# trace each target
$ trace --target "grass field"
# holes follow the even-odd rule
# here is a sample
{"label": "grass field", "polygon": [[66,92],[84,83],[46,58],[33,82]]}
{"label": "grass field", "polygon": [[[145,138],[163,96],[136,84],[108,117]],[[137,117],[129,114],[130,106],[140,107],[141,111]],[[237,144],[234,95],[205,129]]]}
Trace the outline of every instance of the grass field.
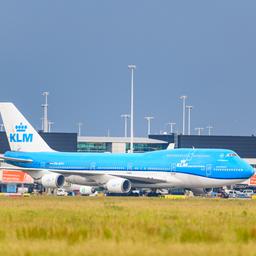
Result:
{"label": "grass field", "polygon": [[173,200],[154,198],[120,198],[56,197],[32,197],[30,198],[0,198],[0,255],[32,255],[68,255],[72,256],[91,255],[209,255],[256,255],[256,200],[217,200],[203,199]]}

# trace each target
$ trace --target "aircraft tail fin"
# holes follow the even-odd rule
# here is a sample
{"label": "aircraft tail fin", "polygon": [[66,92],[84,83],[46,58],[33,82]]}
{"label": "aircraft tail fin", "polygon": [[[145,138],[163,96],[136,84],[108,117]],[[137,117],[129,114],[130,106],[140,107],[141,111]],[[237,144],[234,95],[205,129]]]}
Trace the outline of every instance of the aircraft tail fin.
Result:
{"label": "aircraft tail fin", "polygon": [[20,112],[13,103],[7,102],[0,102],[0,111],[4,125],[9,144],[12,151],[35,152],[47,152],[54,151],[47,144],[33,127]]}

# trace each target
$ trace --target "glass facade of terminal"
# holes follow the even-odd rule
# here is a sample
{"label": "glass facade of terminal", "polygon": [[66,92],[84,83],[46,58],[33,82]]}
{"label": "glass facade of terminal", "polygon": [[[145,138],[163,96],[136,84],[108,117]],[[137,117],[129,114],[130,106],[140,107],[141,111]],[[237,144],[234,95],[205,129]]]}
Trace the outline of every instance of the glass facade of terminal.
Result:
{"label": "glass facade of terminal", "polygon": [[[159,150],[163,150],[167,148],[168,144],[164,143],[134,143],[134,152],[139,153],[147,152],[152,151]],[[127,153],[130,149],[130,143],[126,143],[126,151]]]}
{"label": "glass facade of terminal", "polygon": [[[99,142],[101,143],[91,142],[78,142],[77,146],[78,144],[77,151],[80,152],[101,152],[99,153],[106,152],[112,152],[112,143],[108,142],[109,143]],[[167,144],[165,143],[134,143],[134,152],[140,153],[145,152],[153,151],[158,150],[162,150],[167,148]],[[127,153],[130,149],[130,143],[126,143],[125,149]]]}
{"label": "glass facade of terminal", "polygon": [[106,143],[102,142],[98,143],[94,142],[78,142],[77,147],[77,151],[80,152],[97,152],[101,153],[108,152],[112,152],[112,143]]}

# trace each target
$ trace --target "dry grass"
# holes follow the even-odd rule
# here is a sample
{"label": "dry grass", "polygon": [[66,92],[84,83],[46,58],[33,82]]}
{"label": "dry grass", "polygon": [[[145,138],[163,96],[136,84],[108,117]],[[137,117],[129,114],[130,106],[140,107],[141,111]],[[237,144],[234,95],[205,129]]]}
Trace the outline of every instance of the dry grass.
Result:
{"label": "dry grass", "polygon": [[169,254],[176,255],[255,255],[256,245],[256,201],[240,200],[214,200],[204,199],[174,200],[151,198],[108,198],[68,197],[64,198],[48,197],[36,197],[32,198],[0,198],[0,255],[34,255],[80,255],[165,255]]}

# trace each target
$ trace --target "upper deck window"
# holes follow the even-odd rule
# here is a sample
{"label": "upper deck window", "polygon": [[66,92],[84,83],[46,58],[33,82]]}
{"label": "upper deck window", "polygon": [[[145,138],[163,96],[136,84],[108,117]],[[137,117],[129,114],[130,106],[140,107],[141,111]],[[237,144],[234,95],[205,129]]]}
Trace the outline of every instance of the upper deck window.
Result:
{"label": "upper deck window", "polygon": [[235,157],[239,156],[235,153],[231,153],[227,154],[227,157]]}

